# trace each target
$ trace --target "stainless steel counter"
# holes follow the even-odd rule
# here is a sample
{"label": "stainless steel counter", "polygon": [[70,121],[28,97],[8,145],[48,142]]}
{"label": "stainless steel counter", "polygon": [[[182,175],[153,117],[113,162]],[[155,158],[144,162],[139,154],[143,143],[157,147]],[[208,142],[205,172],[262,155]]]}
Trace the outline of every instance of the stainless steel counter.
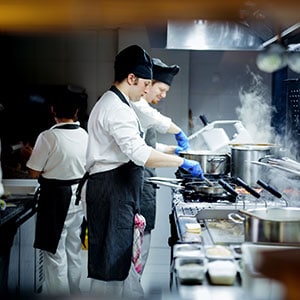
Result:
{"label": "stainless steel counter", "polygon": [[[219,243],[214,242],[214,236],[208,231],[206,220],[212,220],[216,219],[220,221],[227,218],[229,212],[238,212],[239,209],[253,207],[264,206],[265,202],[254,202],[250,197],[250,201],[244,199],[235,203],[222,202],[210,203],[192,203],[184,202],[180,192],[173,190],[173,208],[172,212],[177,235],[177,243],[184,244],[199,243],[204,247],[219,244],[227,246],[231,248],[235,246],[240,246],[244,244],[243,236],[238,237],[229,235],[224,230],[224,235],[227,235],[226,239]],[[177,290],[181,298],[195,300],[202,299],[220,300],[218,299],[229,300],[241,299],[248,300],[283,300],[283,287],[270,280],[261,278],[257,280],[251,277],[252,275],[248,273],[246,278],[243,272],[242,255],[237,255],[233,258],[239,268],[236,278],[233,285],[215,285],[211,284],[207,273],[201,283],[195,284],[181,284],[177,277],[174,268],[174,256],[171,270],[173,271],[171,288]],[[201,227],[201,233],[195,233],[187,232],[186,227],[186,223],[200,223]],[[245,277],[245,282],[242,281]]]}

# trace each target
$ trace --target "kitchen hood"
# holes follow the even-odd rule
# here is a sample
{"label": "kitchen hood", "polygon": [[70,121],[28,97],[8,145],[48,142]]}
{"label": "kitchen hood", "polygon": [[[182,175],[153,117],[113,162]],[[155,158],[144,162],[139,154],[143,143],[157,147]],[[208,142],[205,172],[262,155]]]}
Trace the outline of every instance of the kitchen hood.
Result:
{"label": "kitchen hood", "polygon": [[268,24],[266,20],[255,21],[251,20],[244,20],[240,22],[230,21],[193,20],[181,21],[175,21],[171,20],[164,24],[151,26],[147,26],[147,30],[151,47],[156,48],[191,50],[231,50],[249,51],[262,50],[271,44],[277,42],[279,35],[281,43],[285,46],[292,44],[296,44],[300,43],[300,23],[283,25],[285,26],[280,26],[280,30],[271,24]]}

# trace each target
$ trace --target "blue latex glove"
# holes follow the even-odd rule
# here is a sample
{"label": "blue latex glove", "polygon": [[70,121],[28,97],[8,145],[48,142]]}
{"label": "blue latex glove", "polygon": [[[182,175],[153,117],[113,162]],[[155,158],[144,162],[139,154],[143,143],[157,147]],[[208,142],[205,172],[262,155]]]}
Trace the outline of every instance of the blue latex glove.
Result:
{"label": "blue latex glove", "polygon": [[191,175],[195,177],[199,177],[200,179],[204,180],[204,176],[203,171],[201,167],[199,162],[192,160],[184,159],[184,161],[182,165],[180,167],[187,171],[191,173]]}
{"label": "blue latex glove", "polygon": [[185,150],[181,147],[177,146],[175,149],[175,154],[179,155],[180,152]]}
{"label": "blue latex glove", "polygon": [[187,137],[183,131],[178,132],[180,133],[175,134],[175,136],[177,143],[178,147],[181,148],[181,149],[176,152],[175,150],[175,154],[176,153],[183,150],[188,150],[186,149],[190,148],[190,145]]}

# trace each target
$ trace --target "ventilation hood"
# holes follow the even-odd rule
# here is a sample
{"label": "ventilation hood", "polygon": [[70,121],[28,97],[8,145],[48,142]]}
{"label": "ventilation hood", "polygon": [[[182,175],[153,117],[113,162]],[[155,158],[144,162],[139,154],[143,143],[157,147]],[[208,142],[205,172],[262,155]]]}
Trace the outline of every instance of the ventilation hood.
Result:
{"label": "ventilation hood", "polygon": [[243,22],[225,21],[220,22],[207,20],[189,20],[187,21],[169,21],[165,24],[156,25],[147,27],[151,47],[156,48],[191,50],[231,50],[250,51],[261,50],[278,40],[279,35],[281,39],[281,43],[285,46],[292,44],[296,44],[300,43],[300,23],[292,24],[288,24],[281,26],[280,31],[265,20],[261,21],[244,20]]}

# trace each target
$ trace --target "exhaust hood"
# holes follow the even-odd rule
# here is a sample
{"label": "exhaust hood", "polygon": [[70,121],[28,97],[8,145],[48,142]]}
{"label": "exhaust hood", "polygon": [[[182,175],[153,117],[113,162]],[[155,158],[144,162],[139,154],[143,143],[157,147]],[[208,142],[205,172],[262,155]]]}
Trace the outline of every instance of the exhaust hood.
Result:
{"label": "exhaust hood", "polygon": [[282,26],[280,32],[272,24],[268,24],[266,20],[255,21],[243,20],[242,22],[226,21],[193,20],[181,21],[175,21],[171,20],[164,24],[147,27],[148,34],[151,47],[156,48],[191,50],[231,50],[250,51],[261,50],[278,40],[278,35],[280,33],[281,43],[286,46],[290,44],[295,44],[300,43],[300,23],[294,24],[289,24]]}

